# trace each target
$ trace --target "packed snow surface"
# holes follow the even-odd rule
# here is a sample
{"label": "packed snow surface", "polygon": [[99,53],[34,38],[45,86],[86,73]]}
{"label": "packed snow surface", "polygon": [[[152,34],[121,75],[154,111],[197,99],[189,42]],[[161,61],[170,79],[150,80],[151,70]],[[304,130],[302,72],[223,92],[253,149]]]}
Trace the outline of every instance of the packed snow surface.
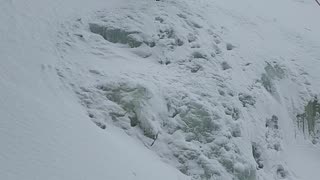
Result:
{"label": "packed snow surface", "polygon": [[2,145],[0,152],[0,179],[63,179],[156,180],[160,179],[177,180],[318,180],[320,176],[320,105],[317,100],[320,93],[320,25],[318,21],[320,8],[314,1],[280,0],[159,0],[93,0],[89,1],[61,0],[52,1],[46,0],[0,0],[0,141]]}

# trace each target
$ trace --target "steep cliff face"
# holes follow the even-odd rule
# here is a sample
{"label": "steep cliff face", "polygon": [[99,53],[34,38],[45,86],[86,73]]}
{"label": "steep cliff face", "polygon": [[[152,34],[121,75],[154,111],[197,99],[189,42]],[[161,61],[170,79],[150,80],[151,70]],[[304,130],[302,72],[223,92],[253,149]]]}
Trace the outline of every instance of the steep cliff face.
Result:
{"label": "steep cliff face", "polygon": [[[66,170],[69,163],[83,161],[81,154],[94,154],[88,166],[78,166],[89,171],[80,171],[79,177],[90,177],[91,172],[95,174],[94,179],[171,179],[216,180],[258,180],[263,179],[316,180],[319,175],[316,167],[320,167],[319,132],[319,104],[317,100],[320,90],[320,76],[318,72],[320,52],[320,26],[315,17],[320,11],[315,3],[287,0],[282,1],[244,0],[240,2],[201,0],[155,1],[145,0],[99,1],[89,3],[68,1],[62,4],[50,2],[53,10],[39,11],[48,5],[39,2],[24,11],[21,3],[6,1],[4,8],[8,14],[16,8],[27,15],[30,10],[29,18],[19,15],[5,15],[1,23],[6,21],[10,26],[1,28],[8,36],[1,37],[8,45],[3,42],[5,65],[3,69],[16,69],[16,75],[12,72],[2,73],[2,86],[9,91],[21,90],[18,96],[28,97],[23,106],[34,104],[19,115],[13,115],[14,104],[1,113],[8,114],[4,126],[19,132],[24,126],[11,126],[12,119],[19,119],[29,112],[35,113],[39,106],[45,105],[38,115],[30,117],[28,123],[31,131],[33,122],[37,124],[43,117],[56,128],[48,133],[47,142],[55,140],[52,146],[48,146],[44,139],[38,139],[34,146],[43,149],[50,149],[60,143],[64,145],[69,142],[75,147],[63,151],[63,145],[52,151],[52,158],[71,156],[69,160],[58,160],[57,165],[63,164]],[[69,132],[80,138],[76,142],[62,140]],[[29,156],[40,164],[53,160],[49,158]],[[73,171],[55,173],[58,178],[72,177]],[[33,63],[21,65],[24,55]],[[14,134],[6,133],[5,139],[9,142]],[[7,177],[20,177],[15,173],[6,173]],[[38,128],[43,130],[46,124],[42,120]],[[30,36],[17,27],[25,27],[26,32],[32,32]],[[7,95],[2,99],[21,99]],[[15,54],[12,48],[22,43]],[[35,81],[40,83],[33,87],[29,86]],[[43,172],[50,171],[53,167],[44,168]],[[31,19],[35,26],[26,23]],[[71,154],[77,148],[77,156]],[[36,134],[40,135],[45,132],[39,130]],[[307,159],[308,163],[302,163],[302,159]],[[26,137],[32,137],[26,130]],[[85,135],[86,142],[80,142]],[[17,165],[14,159],[11,167]],[[15,86],[7,82],[17,82]],[[24,79],[22,74],[29,74]],[[15,156],[9,153],[8,157]]]}
{"label": "steep cliff face", "polygon": [[[306,65],[311,62],[317,63],[318,53],[315,48],[319,46],[319,41],[310,38],[319,27],[316,23],[302,21],[300,16],[293,15],[292,11],[284,12],[280,7],[290,7],[303,11],[309,9],[317,13],[314,5],[289,1],[280,3],[269,2],[262,5],[257,2],[246,1],[241,3],[202,1],[165,1],[155,2],[144,1],[137,3],[128,2],[128,6],[110,11],[101,10],[88,17],[79,17],[62,30],[61,40],[70,43],[61,45],[60,49],[66,50],[64,60],[79,64],[84,70],[79,77],[71,70],[62,70],[69,82],[74,82],[74,89],[83,105],[87,108],[88,115],[100,128],[107,129],[109,125],[121,128],[131,136],[140,139],[146,146],[154,151],[167,162],[194,179],[252,179],[267,178],[294,179],[296,175],[286,160],[285,154],[297,140],[304,136],[301,130],[301,121],[312,135],[310,140],[306,133],[304,141],[309,142],[315,138],[315,111],[308,104],[306,108],[306,119],[297,121],[297,111],[303,111],[307,100],[317,93],[318,87],[314,82],[316,74],[311,75]],[[264,7],[272,7],[276,5],[273,16]],[[310,14],[304,14],[305,18],[311,18]],[[297,21],[292,25],[292,17]],[[89,54],[90,59],[83,56]]]}

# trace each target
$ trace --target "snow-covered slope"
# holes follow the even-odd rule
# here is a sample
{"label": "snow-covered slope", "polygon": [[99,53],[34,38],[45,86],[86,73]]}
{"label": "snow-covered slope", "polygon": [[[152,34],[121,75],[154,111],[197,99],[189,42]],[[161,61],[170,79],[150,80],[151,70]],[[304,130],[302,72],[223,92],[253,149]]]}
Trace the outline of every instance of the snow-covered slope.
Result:
{"label": "snow-covered slope", "polygon": [[28,0],[22,1],[0,0],[0,118],[0,179],[135,179],[139,180],[158,179],[271,180],[275,179],[302,180],[317,180],[319,176],[320,161],[319,132],[318,103],[314,101],[320,90],[318,67],[320,63],[320,25],[317,20],[320,15],[320,9],[314,1],[276,0],[244,0],[240,2],[233,0],[165,0],[161,1],[145,0],[93,0],[89,1],[61,0]]}
{"label": "snow-covered slope", "polygon": [[[178,171],[162,162],[156,155],[143,147],[141,143],[129,137],[119,130],[110,128],[106,131],[100,131],[88,118],[85,110],[78,102],[75,95],[71,92],[69,87],[62,83],[59,79],[56,72],[56,66],[60,59],[56,50],[55,44],[58,25],[67,18],[82,10],[88,11],[91,3],[98,9],[98,2],[82,3],[77,1],[5,1],[1,0],[0,15],[0,54],[1,64],[0,76],[1,80],[0,111],[1,116],[0,127],[0,140],[1,144],[0,157],[0,180],[33,179],[115,179],[119,180],[130,179],[140,180],[145,179],[167,179],[178,180],[187,179]],[[102,3],[107,7],[108,3]],[[117,3],[112,2],[115,7]]]}

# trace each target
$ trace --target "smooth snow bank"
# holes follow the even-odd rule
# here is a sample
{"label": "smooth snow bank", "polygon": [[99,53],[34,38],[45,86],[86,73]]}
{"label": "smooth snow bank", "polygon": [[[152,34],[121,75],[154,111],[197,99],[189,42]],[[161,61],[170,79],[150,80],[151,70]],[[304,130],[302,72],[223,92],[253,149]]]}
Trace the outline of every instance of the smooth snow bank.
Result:
{"label": "smooth snow bank", "polygon": [[55,48],[55,39],[58,25],[67,17],[97,9],[102,5],[107,8],[121,5],[121,1],[76,1],[70,0],[64,1],[34,0],[19,1],[1,0],[0,5],[0,117],[0,140],[1,144],[0,157],[0,179],[6,180],[29,179],[50,179],[55,180],[70,179],[108,179],[117,180],[134,179],[138,180],[161,179],[170,179],[175,180],[186,179],[181,173],[165,164],[154,154],[139,143],[118,130],[110,128],[108,132],[102,131],[95,126],[88,118],[85,112],[69,89],[61,83],[56,72],[55,67],[60,58]]}
{"label": "smooth snow bank", "polygon": [[309,180],[319,180],[319,175],[315,172],[319,171],[320,163],[320,151],[319,147],[316,147],[309,144],[296,144],[288,147],[287,153],[283,155],[286,157],[289,166],[297,177],[298,179]]}

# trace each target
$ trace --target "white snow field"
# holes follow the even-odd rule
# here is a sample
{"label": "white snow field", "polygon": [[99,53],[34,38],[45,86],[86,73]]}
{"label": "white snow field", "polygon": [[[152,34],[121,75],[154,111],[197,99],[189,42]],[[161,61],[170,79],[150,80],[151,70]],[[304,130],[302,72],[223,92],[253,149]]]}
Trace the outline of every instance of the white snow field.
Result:
{"label": "white snow field", "polygon": [[140,180],[320,180],[320,105],[317,100],[320,93],[320,8],[314,0],[159,0],[22,0],[0,0],[0,180],[31,179],[67,180],[71,179]]}

